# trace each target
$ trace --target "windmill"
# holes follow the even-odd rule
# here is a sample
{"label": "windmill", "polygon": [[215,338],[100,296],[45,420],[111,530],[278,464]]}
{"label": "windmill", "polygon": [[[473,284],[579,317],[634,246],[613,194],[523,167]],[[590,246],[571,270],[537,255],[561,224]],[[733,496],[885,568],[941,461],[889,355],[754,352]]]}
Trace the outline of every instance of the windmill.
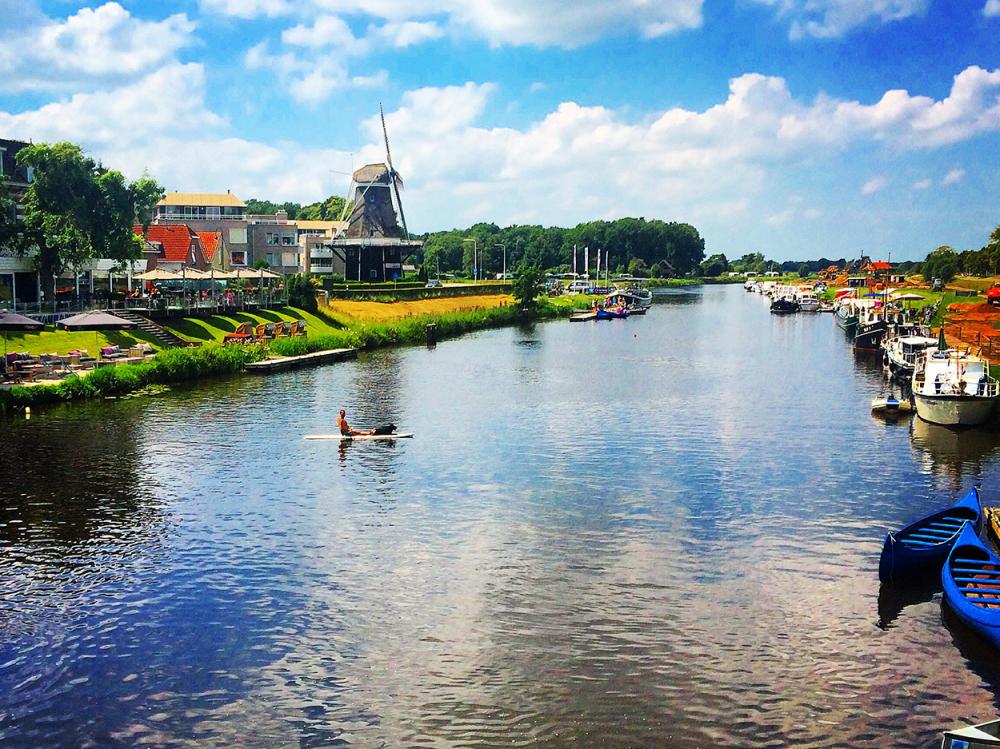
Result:
{"label": "windmill", "polygon": [[403,227],[404,238],[410,240],[400,197],[402,182],[401,176],[395,169],[392,163],[383,108],[380,103],[380,115],[386,150],[386,164],[379,163],[366,165],[355,171],[352,176],[354,191],[354,199],[346,233],[347,238],[389,237],[394,239],[399,235],[392,198],[393,192]]}

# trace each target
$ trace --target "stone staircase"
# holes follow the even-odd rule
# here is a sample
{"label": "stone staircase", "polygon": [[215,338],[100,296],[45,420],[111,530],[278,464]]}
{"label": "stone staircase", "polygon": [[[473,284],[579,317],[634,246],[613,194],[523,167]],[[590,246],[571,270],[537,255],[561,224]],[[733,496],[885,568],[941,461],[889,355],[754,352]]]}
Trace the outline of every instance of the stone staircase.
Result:
{"label": "stone staircase", "polygon": [[167,329],[160,326],[148,318],[129,310],[115,310],[114,314],[136,324],[138,328],[153,338],[163,347],[186,347],[192,345]]}

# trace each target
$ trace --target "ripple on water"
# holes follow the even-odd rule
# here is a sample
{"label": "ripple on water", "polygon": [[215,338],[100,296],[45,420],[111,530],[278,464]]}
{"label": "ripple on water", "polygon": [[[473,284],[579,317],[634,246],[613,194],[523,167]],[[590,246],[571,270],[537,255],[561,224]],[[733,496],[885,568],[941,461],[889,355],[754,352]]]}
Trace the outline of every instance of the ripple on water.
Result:
{"label": "ripple on water", "polygon": [[[0,742],[11,745],[314,746],[716,746],[766,747],[933,746],[941,728],[987,717],[996,710],[999,677],[993,654],[942,610],[939,593],[880,591],[875,571],[883,532],[939,505],[972,481],[996,484],[997,432],[959,439],[919,426],[881,424],[864,407],[880,386],[877,367],[851,356],[830,320],[816,315],[774,321],[759,298],[736,289],[709,288],[672,296],[641,319],[606,325],[551,324],[482,333],[424,348],[369,353],[356,362],[270,377],[225,380],[155,398],[61,407],[9,425],[16,478],[0,489]],[[418,438],[376,445],[304,443],[302,434],[328,430],[340,406],[359,424],[393,421]]]}

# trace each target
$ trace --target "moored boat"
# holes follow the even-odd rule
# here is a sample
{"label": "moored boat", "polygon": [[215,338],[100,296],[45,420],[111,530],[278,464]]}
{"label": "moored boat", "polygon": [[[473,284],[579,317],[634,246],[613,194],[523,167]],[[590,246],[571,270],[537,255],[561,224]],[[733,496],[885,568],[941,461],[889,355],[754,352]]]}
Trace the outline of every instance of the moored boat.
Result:
{"label": "moored boat", "polygon": [[936,346],[937,339],[922,335],[898,335],[885,338],[882,343],[883,355],[883,363],[893,375],[909,379],[912,375],[916,361],[926,349]]}
{"label": "moored boat", "polygon": [[1000,647],[1000,559],[987,549],[972,526],[966,523],[953,545],[941,572],[944,601],[962,621],[996,647]]}
{"label": "moored boat", "polygon": [[838,326],[847,332],[852,334],[858,323],[858,312],[850,300],[846,301],[842,301],[837,305],[835,315],[835,320]]}
{"label": "moored boat", "polygon": [[871,407],[872,413],[885,416],[894,416],[909,413],[913,410],[911,404],[908,400],[903,400],[897,399],[893,394],[886,397],[880,397],[873,399]]}
{"label": "moored boat", "polygon": [[911,387],[918,415],[929,422],[949,426],[964,426],[981,424],[988,419],[995,407],[1000,391],[1000,384],[988,374],[988,362],[978,356],[949,349],[941,351],[935,346],[924,350],[916,360],[911,383]]}
{"label": "moored boat", "polygon": [[887,532],[883,545],[879,567],[879,579],[885,583],[893,583],[943,563],[964,525],[971,524],[977,532],[982,524],[982,513],[978,488],[973,487],[966,495],[952,506],[923,518],[896,532]]}
{"label": "moored boat", "polygon": [[854,329],[854,339],[853,344],[855,349],[866,351],[878,351],[882,340],[886,332],[888,325],[882,310],[873,308],[860,310],[858,317],[858,321]]}
{"label": "moored boat", "polygon": [[628,317],[628,313],[625,309],[616,310],[612,310],[601,308],[597,308],[596,313],[596,320],[619,319],[623,319]]}
{"label": "moored boat", "polygon": [[819,298],[814,293],[803,293],[799,295],[798,300],[800,311],[805,312],[815,312],[819,310],[820,304]]}
{"label": "moored boat", "polygon": [[786,297],[778,297],[773,300],[770,305],[770,312],[774,314],[789,314],[799,312],[799,304],[794,298]]}

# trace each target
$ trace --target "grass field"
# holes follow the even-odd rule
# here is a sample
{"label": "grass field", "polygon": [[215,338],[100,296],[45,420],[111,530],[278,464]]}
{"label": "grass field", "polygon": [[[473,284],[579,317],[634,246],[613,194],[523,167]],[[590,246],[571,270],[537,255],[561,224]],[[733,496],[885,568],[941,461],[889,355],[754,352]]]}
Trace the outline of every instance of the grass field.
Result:
{"label": "grass field", "polygon": [[309,335],[328,335],[339,330],[338,324],[324,317],[296,308],[287,307],[274,310],[261,310],[251,313],[244,312],[225,315],[218,315],[202,318],[181,318],[163,322],[163,326],[185,340],[196,343],[221,342],[226,334],[234,332],[239,325],[246,322],[255,326],[264,323],[300,320],[305,320],[308,324]]}
{"label": "grass field", "polygon": [[124,331],[85,331],[73,332],[58,330],[53,326],[48,326],[36,333],[19,333],[8,331],[6,348],[8,352],[25,353],[34,355],[47,354],[64,355],[73,350],[86,350],[91,355],[95,355],[99,349],[106,346],[117,345],[125,348],[144,341],[158,348],[158,342],[141,331],[134,330]]}

